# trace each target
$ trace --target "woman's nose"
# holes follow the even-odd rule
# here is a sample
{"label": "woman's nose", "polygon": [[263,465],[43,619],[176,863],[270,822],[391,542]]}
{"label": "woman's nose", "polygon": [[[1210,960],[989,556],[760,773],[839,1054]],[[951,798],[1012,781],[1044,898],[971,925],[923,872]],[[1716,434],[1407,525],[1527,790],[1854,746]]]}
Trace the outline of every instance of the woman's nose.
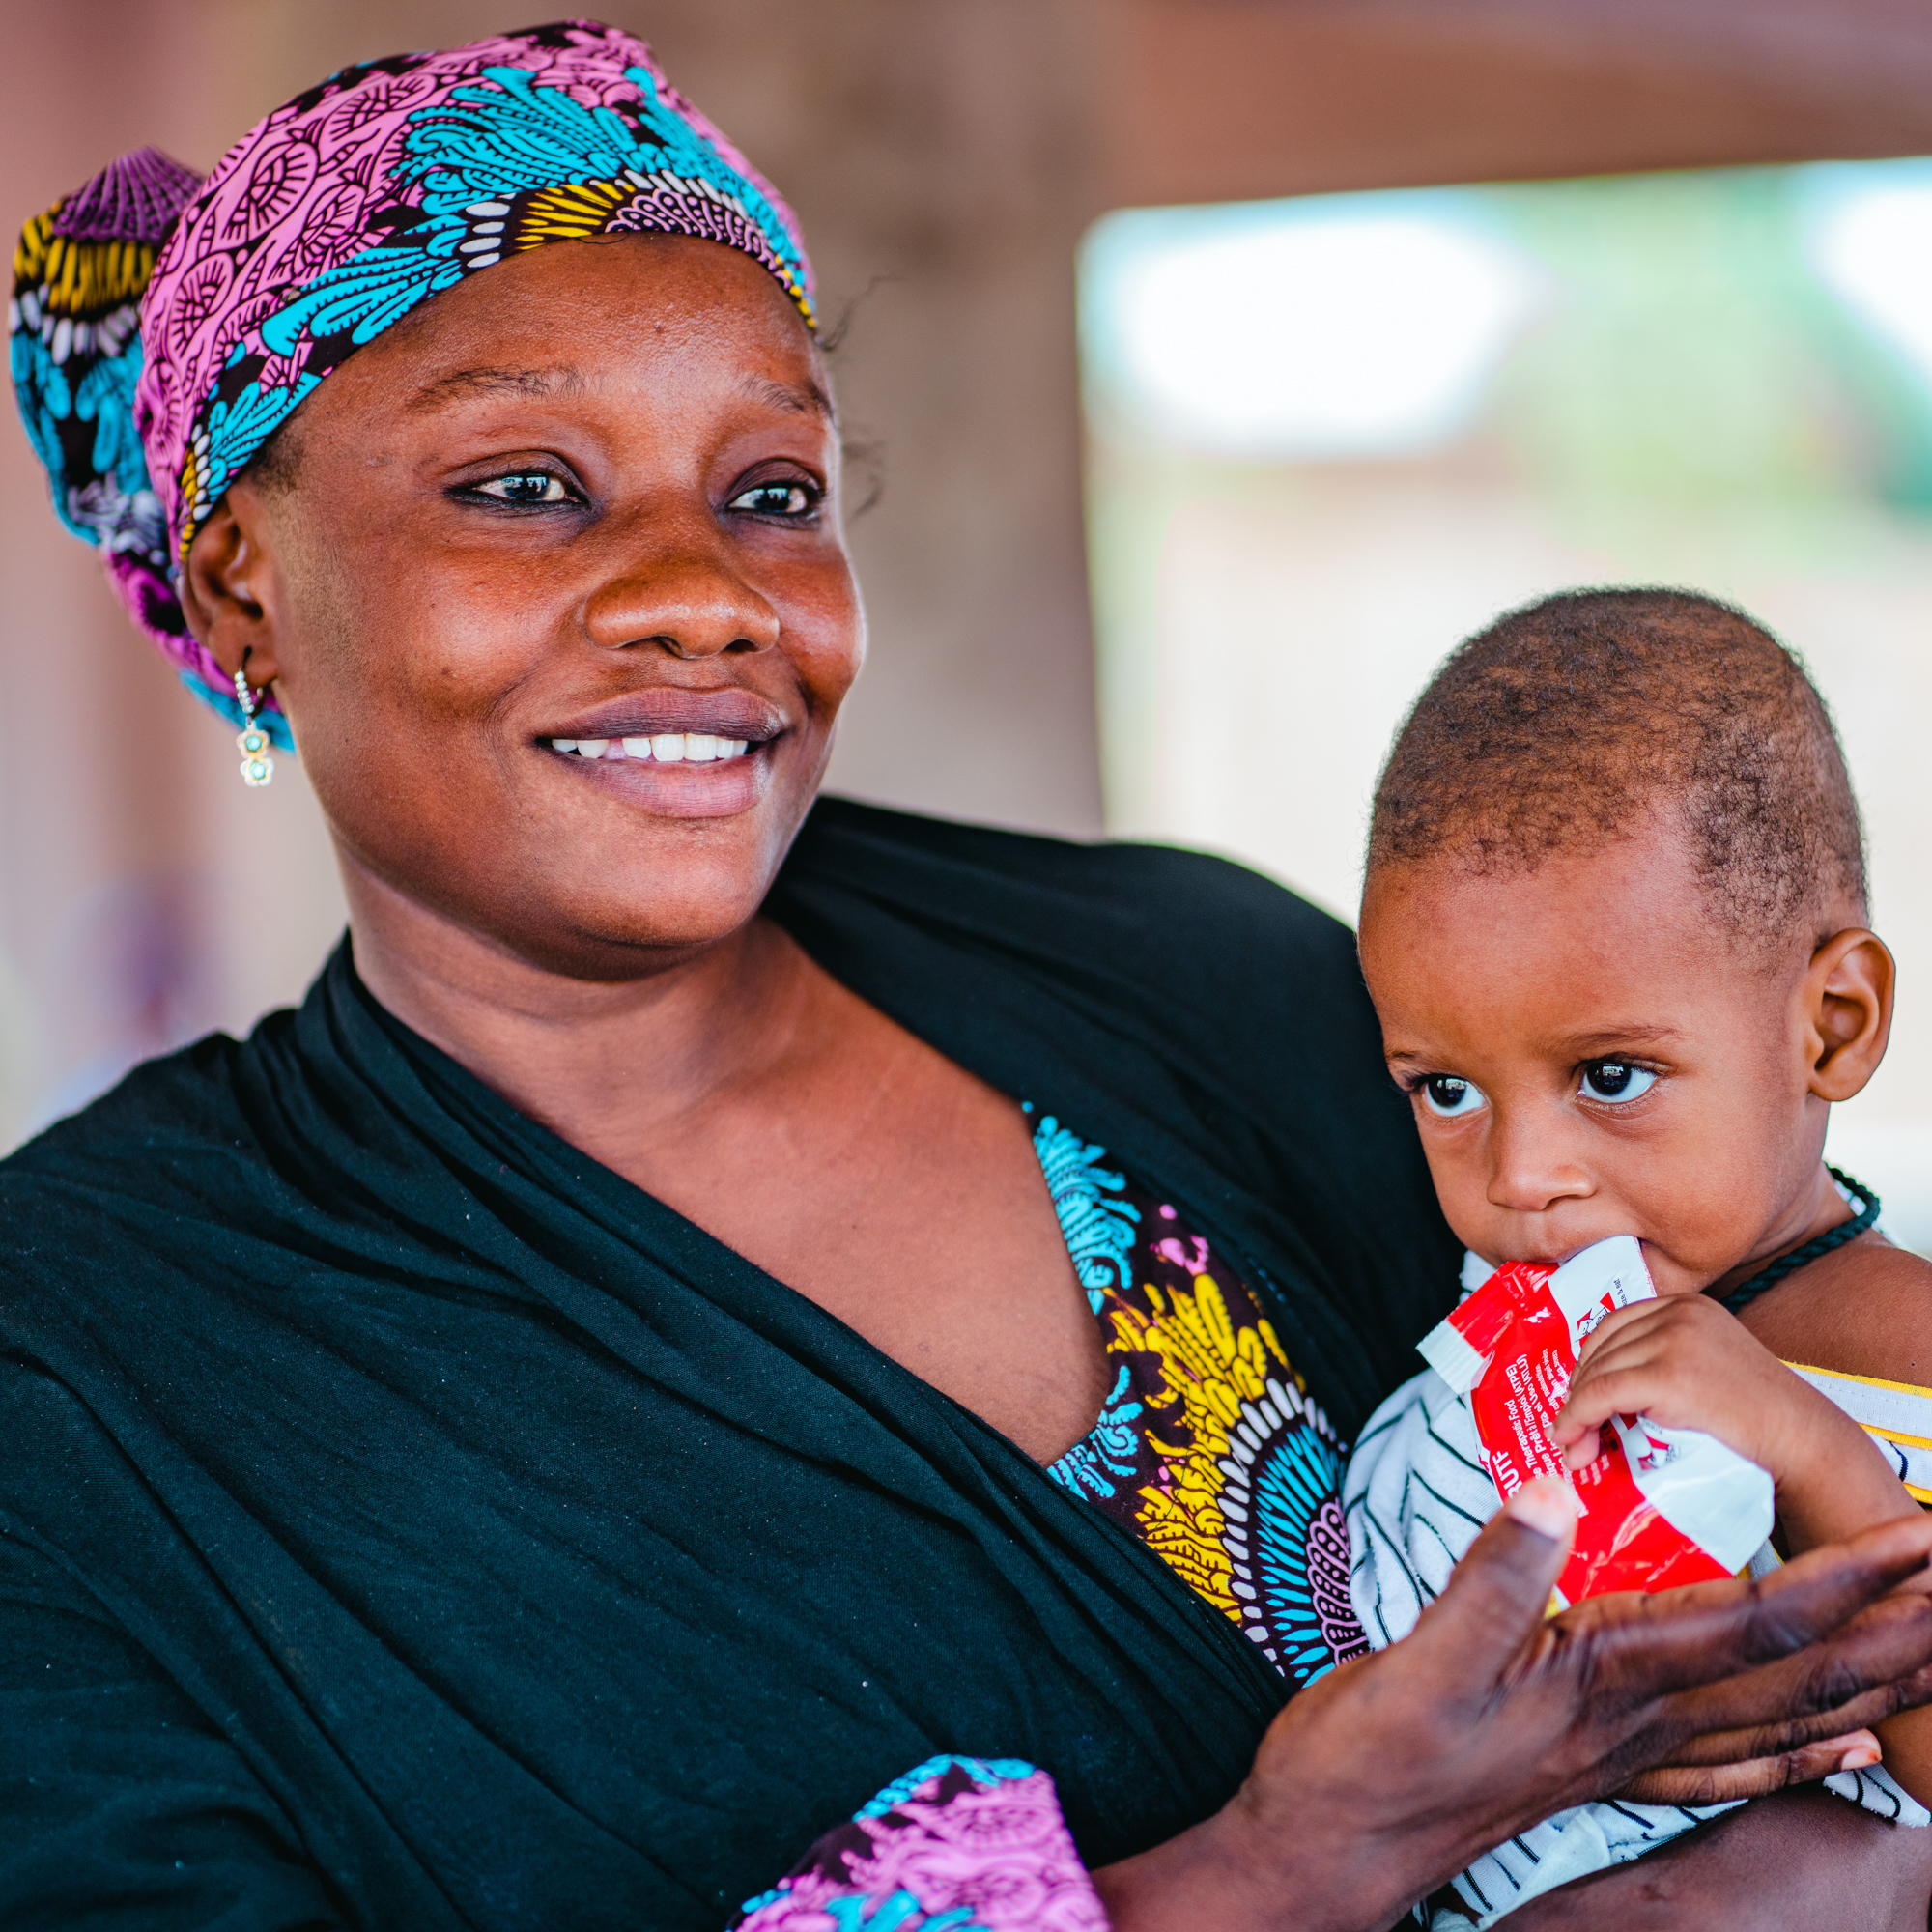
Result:
{"label": "woman's nose", "polygon": [[1596,1189],[1587,1166],[1567,1156],[1559,1132],[1539,1123],[1499,1121],[1492,1134],[1491,1174],[1486,1197],[1492,1206],[1520,1213],[1542,1213],[1563,1201],[1588,1198]]}
{"label": "woman's nose", "polygon": [[695,554],[658,557],[601,585],[586,602],[582,623],[591,641],[610,650],[652,645],[679,658],[702,658],[726,652],[769,649],[778,642],[781,626],[775,607],[721,559]]}

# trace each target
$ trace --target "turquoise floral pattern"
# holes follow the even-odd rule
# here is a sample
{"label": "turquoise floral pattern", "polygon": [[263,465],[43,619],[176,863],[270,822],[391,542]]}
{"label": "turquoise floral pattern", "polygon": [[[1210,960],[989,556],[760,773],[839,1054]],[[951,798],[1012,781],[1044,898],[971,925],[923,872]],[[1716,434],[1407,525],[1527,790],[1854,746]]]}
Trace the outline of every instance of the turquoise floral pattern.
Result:
{"label": "turquoise floral pattern", "polygon": [[1075,1493],[1101,1499],[1115,1497],[1121,1485],[1134,1476],[1142,1459],[1142,1431],[1138,1425],[1146,1406],[1134,1393],[1132,1368],[1122,1365],[1093,1432],[1048,1467],[1050,1476]]}
{"label": "turquoise floral pattern", "polygon": [[1123,1198],[1123,1178],[1101,1167],[1105,1150],[1086,1145],[1049,1114],[1040,1121],[1034,1136],[1035,1151],[1053,1199],[1062,1233],[1093,1311],[1098,1314],[1106,1289],[1123,1284],[1128,1274],[1128,1257],[1138,1231],[1139,1209]]}

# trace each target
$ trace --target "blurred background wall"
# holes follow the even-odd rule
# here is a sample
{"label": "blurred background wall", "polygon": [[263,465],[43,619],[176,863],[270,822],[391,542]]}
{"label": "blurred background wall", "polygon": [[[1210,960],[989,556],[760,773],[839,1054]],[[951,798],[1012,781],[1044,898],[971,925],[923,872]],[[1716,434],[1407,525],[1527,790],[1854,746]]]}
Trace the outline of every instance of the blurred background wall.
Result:
{"label": "blurred background wall", "polygon": [[[852,531],[873,624],[873,659],[843,727],[834,783],[866,797],[995,821],[1091,834],[1104,827],[1084,526],[1075,266],[1081,235],[1108,209],[1386,186],[1932,151],[1932,14],[1919,0],[604,0],[605,14],[653,42],[673,75],[779,183],[802,213],[833,322],[854,305],[835,363],[866,510]],[[267,794],[244,791],[223,728],[187,700],[127,628],[85,549],[58,531],[17,426],[0,440],[0,1144],[87,1097],[133,1059],[297,996],[340,927],[340,901],[314,805],[289,760]],[[356,59],[527,23],[495,0],[4,0],[10,49],[0,125],[0,187],[12,221],[48,205],[121,150],[151,142],[202,169],[255,117],[326,71]]]}

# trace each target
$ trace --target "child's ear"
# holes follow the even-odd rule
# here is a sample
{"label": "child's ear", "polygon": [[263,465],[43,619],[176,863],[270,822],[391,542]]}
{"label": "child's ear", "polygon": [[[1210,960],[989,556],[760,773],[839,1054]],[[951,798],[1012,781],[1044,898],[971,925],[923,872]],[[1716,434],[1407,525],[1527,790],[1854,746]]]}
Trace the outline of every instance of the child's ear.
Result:
{"label": "child's ear", "polygon": [[1888,1042],[1893,1006],[1895,968],[1890,952],[1875,934],[1862,927],[1838,931],[1813,953],[1804,986],[1804,1016],[1807,1029],[1806,1050],[1811,1068],[1809,1092],[1833,1103],[1847,1100],[1863,1089],[1882,1059]]}
{"label": "child's ear", "polygon": [[181,576],[180,596],[190,631],[231,677],[245,662],[249,683],[259,688],[273,682],[280,672],[275,646],[275,626],[267,588],[274,573],[267,516],[255,494],[241,484],[225,496],[194,536]]}

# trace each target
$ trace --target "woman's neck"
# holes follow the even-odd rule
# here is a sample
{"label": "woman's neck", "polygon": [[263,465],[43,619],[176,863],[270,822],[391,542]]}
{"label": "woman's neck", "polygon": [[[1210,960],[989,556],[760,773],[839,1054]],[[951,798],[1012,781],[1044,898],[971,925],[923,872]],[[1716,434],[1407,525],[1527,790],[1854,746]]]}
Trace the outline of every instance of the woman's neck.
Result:
{"label": "woman's neck", "polygon": [[381,1004],[524,1112],[587,1151],[650,1142],[732,1087],[764,1074],[799,1050],[822,976],[783,931],[758,917],[719,940],[645,957],[632,977],[585,978],[533,962],[488,936],[410,899],[353,863],[344,865],[356,973]]}

